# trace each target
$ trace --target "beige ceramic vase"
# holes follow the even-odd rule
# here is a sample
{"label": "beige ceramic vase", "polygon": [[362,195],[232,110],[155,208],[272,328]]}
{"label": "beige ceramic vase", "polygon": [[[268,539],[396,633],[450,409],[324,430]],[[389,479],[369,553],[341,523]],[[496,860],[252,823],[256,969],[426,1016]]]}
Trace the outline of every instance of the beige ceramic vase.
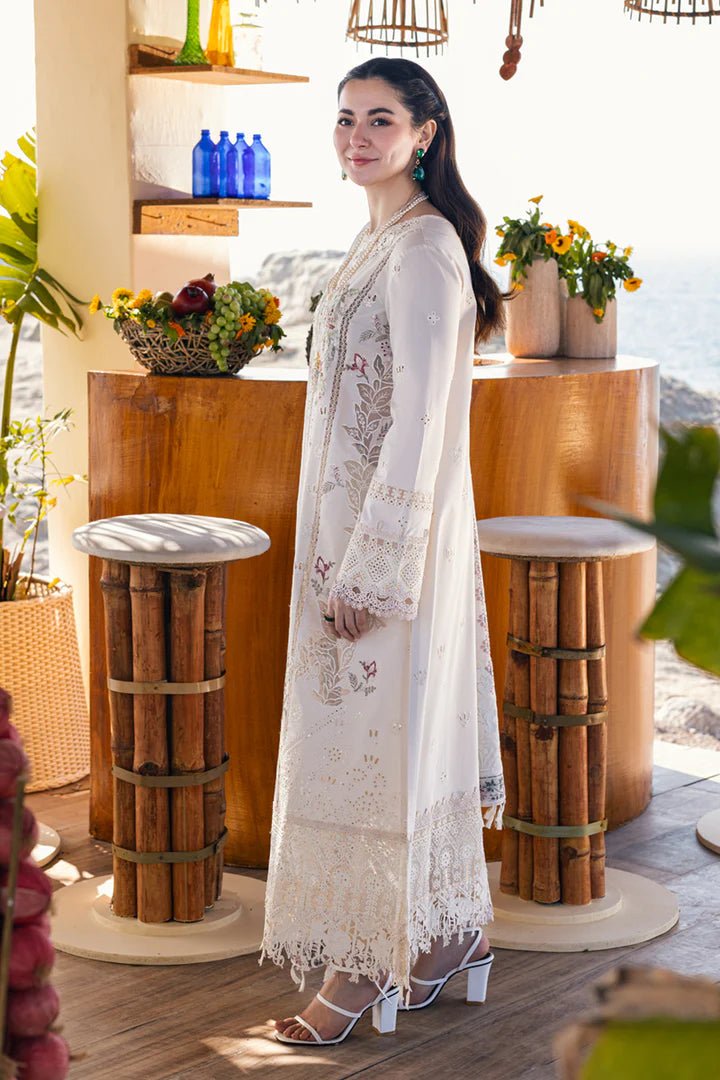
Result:
{"label": "beige ceramic vase", "polygon": [[567,356],[567,302],[569,298],[567,283],[565,279],[561,277],[559,281],[560,330],[560,339],[557,354],[559,356]]}
{"label": "beige ceramic vase", "polygon": [[591,308],[581,296],[569,297],[566,304],[564,350],[563,355],[576,358],[615,358],[617,351],[617,303],[615,298],[608,301],[603,319],[600,323],[596,322]]}
{"label": "beige ceramic vase", "polygon": [[557,355],[560,341],[560,300],[557,263],[551,258],[547,260],[537,257],[528,268],[523,290],[507,303],[506,348],[516,358],[534,357],[551,357]]}

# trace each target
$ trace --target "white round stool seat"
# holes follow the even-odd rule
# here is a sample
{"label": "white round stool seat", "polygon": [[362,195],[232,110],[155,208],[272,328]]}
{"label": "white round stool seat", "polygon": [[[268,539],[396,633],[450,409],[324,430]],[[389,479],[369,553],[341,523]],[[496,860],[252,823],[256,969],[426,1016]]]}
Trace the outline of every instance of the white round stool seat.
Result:
{"label": "white round stool seat", "polygon": [[656,542],[655,538],[620,522],[605,518],[585,516],[528,515],[486,518],[477,521],[479,544],[482,551],[504,557],[552,561],[595,561],[624,557],[654,549]]}
{"label": "white round stool seat", "polygon": [[248,523],[224,518],[195,515],[149,513],[114,517],[91,522],[73,531],[73,546],[86,554],[113,561],[137,564],[168,565],[197,565],[238,560],[262,554],[270,547],[270,537],[261,529]]}

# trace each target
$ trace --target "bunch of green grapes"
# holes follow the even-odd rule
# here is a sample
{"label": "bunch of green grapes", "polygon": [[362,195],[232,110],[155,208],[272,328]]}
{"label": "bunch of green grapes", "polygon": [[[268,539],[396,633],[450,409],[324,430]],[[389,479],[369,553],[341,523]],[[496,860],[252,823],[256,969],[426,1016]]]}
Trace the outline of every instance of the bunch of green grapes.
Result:
{"label": "bunch of green grapes", "polygon": [[210,351],[220,371],[228,371],[227,359],[230,353],[231,346],[236,337],[239,327],[240,318],[243,313],[242,301],[235,290],[229,285],[217,287],[214,294],[214,309],[210,318],[208,334]]}

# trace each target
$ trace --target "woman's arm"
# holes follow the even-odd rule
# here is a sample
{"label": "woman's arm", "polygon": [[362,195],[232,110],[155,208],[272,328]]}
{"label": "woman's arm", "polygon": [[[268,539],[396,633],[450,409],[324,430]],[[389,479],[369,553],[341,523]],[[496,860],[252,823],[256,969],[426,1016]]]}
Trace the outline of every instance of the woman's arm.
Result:
{"label": "woman's arm", "polygon": [[378,465],[330,593],[357,609],[365,608],[377,615],[413,619],[417,614],[433,507],[433,498],[443,444],[449,390],[455,367],[463,293],[462,270],[448,253],[425,242],[421,234],[413,233],[393,251],[388,269],[386,304],[393,368],[391,422],[380,451]]}

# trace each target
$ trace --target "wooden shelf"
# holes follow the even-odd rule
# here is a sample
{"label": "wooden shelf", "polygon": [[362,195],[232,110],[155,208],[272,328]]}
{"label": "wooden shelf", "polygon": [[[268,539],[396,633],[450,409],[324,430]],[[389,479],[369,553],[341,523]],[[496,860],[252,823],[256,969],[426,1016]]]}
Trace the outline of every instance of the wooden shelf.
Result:
{"label": "wooden shelf", "polygon": [[231,68],[214,65],[189,65],[175,66],[173,60],[177,50],[155,46],[138,44],[129,46],[129,75],[150,76],[217,85],[309,83],[309,76],[293,75],[251,69]]}
{"label": "wooden shelf", "polygon": [[256,199],[216,198],[188,198],[149,200],[138,200],[134,202],[133,229],[134,234],[175,235],[237,236],[239,232],[239,209],[312,208],[312,202],[297,202]]}

